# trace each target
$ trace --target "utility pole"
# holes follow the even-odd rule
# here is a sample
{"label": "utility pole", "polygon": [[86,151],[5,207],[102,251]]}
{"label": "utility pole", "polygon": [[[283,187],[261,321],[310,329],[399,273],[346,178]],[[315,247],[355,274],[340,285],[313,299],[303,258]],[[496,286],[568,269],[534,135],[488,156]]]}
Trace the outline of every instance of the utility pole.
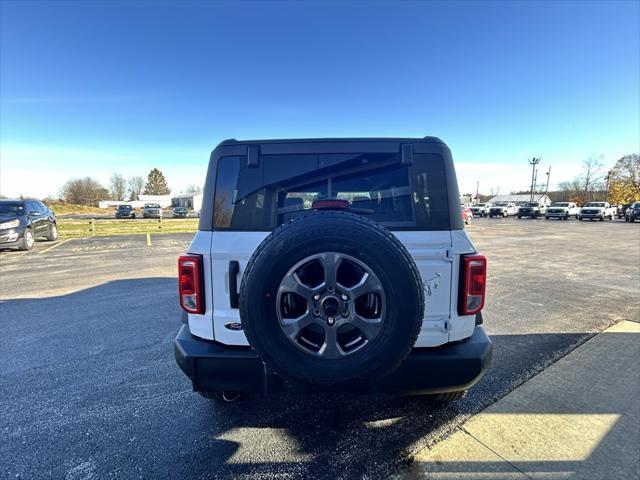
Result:
{"label": "utility pole", "polygon": [[479,203],[479,181],[476,181],[477,186],[476,187],[476,195],[475,202],[476,204]]}
{"label": "utility pole", "polygon": [[546,188],[545,186],[545,191],[544,195],[546,196],[548,192],[548,189],[550,181],[550,177],[551,165],[546,173],[547,177]]}
{"label": "utility pole", "polygon": [[534,198],[534,187],[536,179],[536,166],[540,163],[541,157],[534,157],[528,160],[528,161],[531,166],[532,166],[532,175],[530,201],[533,202]]}
{"label": "utility pole", "polygon": [[610,185],[610,179],[612,172],[613,171],[609,170],[606,176],[606,187],[605,202],[608,202],[609,193]]}

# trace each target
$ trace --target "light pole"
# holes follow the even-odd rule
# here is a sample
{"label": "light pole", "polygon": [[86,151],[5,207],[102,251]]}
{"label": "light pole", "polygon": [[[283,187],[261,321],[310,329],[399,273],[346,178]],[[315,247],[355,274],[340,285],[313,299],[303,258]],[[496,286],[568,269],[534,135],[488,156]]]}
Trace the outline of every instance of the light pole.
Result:
{"label": "light pole", "polygon": [[534,192],[533,193],[535,180],[536,172],[536,166],[540,163],[541,157],[534,157],[530,159],[529,158],[529,163],[532,167],[532,175],[530,201],[533,202]]}

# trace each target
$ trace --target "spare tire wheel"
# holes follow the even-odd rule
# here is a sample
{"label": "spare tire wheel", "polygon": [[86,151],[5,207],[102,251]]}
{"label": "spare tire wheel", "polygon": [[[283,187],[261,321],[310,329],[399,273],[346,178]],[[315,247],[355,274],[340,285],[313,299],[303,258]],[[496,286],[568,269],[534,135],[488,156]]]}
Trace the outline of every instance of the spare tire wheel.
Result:
{"label": "spare tire wheel", "polygon": [[397,368],[410,352],[419,333],[424,312],[424,293],[419,272],[412,258],[399,240],[387,229],[364,217],[347,212],[319,211],[296,219],[280,227],[268,236],[255,251],[244,272],[240,292],[240,312],[243,328],[250,344],[267,366],[282,376],[320,385],[333,386],[375,381]]}

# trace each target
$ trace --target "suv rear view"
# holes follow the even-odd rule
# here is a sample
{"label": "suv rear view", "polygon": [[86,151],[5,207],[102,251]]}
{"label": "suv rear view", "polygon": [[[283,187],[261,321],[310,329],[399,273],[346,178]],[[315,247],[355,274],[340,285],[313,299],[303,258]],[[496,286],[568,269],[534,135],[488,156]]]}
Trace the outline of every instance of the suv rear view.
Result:
{"label": "suv rear view", "polygon": [[176,361],[192,381],[194,389],[208,396],[233,392],[342,391],[438,394],[439,400],[455,400],[482,375],[490,361],[492,346],[481,325],[486,275],[486,259],[477,253],[465,232],[460,212],[457,183],[449,149],[437,138],[417,139],[354,139],[223,141],[212,153],[206,180],[199,229],[187,253],[179,259],[180,302],[187,315],[175,343]]}

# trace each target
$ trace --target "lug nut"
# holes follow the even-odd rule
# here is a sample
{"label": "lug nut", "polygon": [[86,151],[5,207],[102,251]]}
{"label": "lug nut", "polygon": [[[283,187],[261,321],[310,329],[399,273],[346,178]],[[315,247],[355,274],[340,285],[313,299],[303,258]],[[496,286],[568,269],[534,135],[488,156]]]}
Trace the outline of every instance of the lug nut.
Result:
{"label": "lug nut", "polygon": [[343,301],[347,301],[348,300],[348,296],[347,295],[343,293],[341,296],[341,297]]}
{"label": "lug nut", "polygon": [[333,325],[335,324],[335,318],[333,317],[328,317],[327,320],[328,325],[332,326]]}
{"label": "lug nut", "polygon": [[319,294],[315,294],[313,297],[314,300],[317,301],[320,299],[320,295]]}

